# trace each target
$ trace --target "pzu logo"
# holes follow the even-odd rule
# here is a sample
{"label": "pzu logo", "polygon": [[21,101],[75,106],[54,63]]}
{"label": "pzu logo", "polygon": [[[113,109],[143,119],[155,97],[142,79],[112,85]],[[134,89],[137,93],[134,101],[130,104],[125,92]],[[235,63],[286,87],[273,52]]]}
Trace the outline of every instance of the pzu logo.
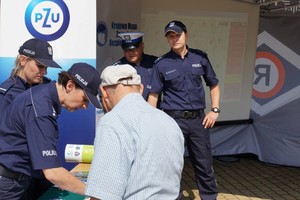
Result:
{"label": "pzu logo", "polygon": [[52,41],[57,39],[61,37],[66,31],[69,25],[70,17],[69,11],[66,5],[63,0],[32,0],[28,6],[25,13],[25,23],[27,28],[31,35],[37,38],[43,39],[47,41]]}

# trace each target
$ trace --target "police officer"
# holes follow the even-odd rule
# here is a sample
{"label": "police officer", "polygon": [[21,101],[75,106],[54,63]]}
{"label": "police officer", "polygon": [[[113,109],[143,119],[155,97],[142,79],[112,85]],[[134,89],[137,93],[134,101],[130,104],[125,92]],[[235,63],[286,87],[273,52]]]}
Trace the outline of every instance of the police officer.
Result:
{"label": "police officer", "polygon": [[[53,59],[53,50],[51,45],[47,42],[43,40],[35,38],[31,38],[23,43],[18,51],[19,53],[16,58],[14,67],[9,78],[0,84],[0,113],[3,113],[13,100],[18,95],[22,92],[35,85],[42,83],[47,83],[51,81],[50,79],[46,77],[48,67],[53,68],[61,68]],[[35,199],[43,193],[50,187],[52,186],[52,182],[47,181],[42,175],[31,180],[30,191],[25,195],[23,199]]]}
{"label": "police officer", "polygon": [[150,84],[150,79],[153,66],[154,62],[157,58],[156,56],[150,55],[144,53],[144,48],[143,37],[144,33],[140,32],[126,32],[122,33],[118,33],[118,36],[122,38],[122,42],[121,46],[123,50],[125,56],[115,63],[115,65],[125,64],[129,64],[134,67],[137,71],[137,72],[141,77],[142,84],[144,85],[144,90],[142,95],[145,100],[147,100],[149,92],[149,90],[146,86]]}
{"label": "police officer", "polygon": [[11,75],[7,80],[0,84],[0,112],[2,113],[4,110],[12,101],[17,95],[34,85],[51,81],[45,76],[47,73],[47,67],[56,68],[61,68],[53,59],[53,50],[51,45],[47,42],[37,38],[33,38],[24,42],[22,46],[19,49],[19,53],[15,61],[15,66],[12,70]]}
{"label": "police officer", "polygon": [[[151,87],[148,102],[155,107],[158,99],[158,95],[162,93],[164,97],[160,107],[168,114],[176,120],[183,132],[189,155],[195,171],[196,182],[201,199],[206,200],[216,200],[218,191],[212,166],[213,162],[209,132],[209,128],[213,127],[220,112],[219,106],[220,92],[216,75],[211,65],[206,53],[200,50],[189,48],[186,43],[188,36],[186,27],[181,21],[172,21],[165,26],[165,36],[171,48],[171,50],[156,61],[153,70],[153,75],[151,79]],[[202,76],[206,84],[210,88],[211,102],[212,108],[208,113],[204,114],[205,104],[205,100],[204,87],[201,78]]]}
{"label": "police officer", "polygon": [[42,172],[46,178],[61,189],[66,190],[84,195],[85,184],[75,177],[69,172],[61,166],[57,153],[58,131],[57,117],[61,112],[62,107],[69,111],[74,111],[81,108],[87,109],[89,101],[97,108],[102,108],[97,98],[100,82],[100,75],[95,68],[85,63],[76,63],[67,71],[63,71],[59,74],[57,83],[53,81],[47,84],[42,84],[32,87],[18,95],[5,111],[0,122],[0,200],[16,199],[20,199],[28,188],[31,177]]}

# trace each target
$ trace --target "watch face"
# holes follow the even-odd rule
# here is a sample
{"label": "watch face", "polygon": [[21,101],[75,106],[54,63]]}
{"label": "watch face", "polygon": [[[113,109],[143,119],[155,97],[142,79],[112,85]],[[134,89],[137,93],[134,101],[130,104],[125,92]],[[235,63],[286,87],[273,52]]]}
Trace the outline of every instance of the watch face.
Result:
{"label": "watch face", "polygon": [[211,110],[216,113],[220,113],[220,110],[217,108],[215,107]]}

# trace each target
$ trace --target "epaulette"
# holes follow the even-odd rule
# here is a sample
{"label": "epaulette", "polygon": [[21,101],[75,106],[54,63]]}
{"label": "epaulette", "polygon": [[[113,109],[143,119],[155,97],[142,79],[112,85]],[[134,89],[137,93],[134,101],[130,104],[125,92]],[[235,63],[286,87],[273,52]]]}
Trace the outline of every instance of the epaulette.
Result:
{"label": "epaulette", "polygon": [[164,58],[164,55],[159,57],[154,61],[154,64],[158,63],[158,62]]}
{"label": "epaulette", "polygon": [[121,64],[121,60],[118,61],[113,64],[114,66],[120,64]]}
{"label": "epaulette", "polygon": [[200,54],[206,57],[207,57],[207,53],[206,52],[199,49],[188,49],[191,51],[197,54]]}
{"label": "epaulette", "polygon": [[1,94],[5,95],[8,90],[12,87],[13,87],[15,83],[11,81],[7,81],[3,82],[0,86],[0,94]]}

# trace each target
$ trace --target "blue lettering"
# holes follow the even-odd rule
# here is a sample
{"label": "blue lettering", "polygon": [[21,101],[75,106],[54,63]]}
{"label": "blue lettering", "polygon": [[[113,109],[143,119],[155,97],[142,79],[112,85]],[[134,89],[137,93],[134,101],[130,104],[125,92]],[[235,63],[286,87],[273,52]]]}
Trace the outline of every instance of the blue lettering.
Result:
{"label": "blue lettering", "polygon": [[49,8],[45,8],[42,10],[46,11],[46,14],[44,22],[42,27],[48,28],[52,27],[50,26],[52,25],[48,24],[47,23],[50,13],[51,9]]}
{"label": "blue lettering", "polygon": [[37,22],[42,19],[42,14],[40,13],[35,13],[35,22]]}
{"label": "blue lettering", "polygon": [[[51,13],[51,8],[44,8],[43,10],[45,13],[44,19],[42,27],[45,28],[51,28],[51,23],[49,22],[57,23],[60,19],[60,15],[58,12],[55,16],[55,13]],[[41,13],[35,13],[35,22],[37,22],[43,19],[43,14]]]}
{"label": "blue lettering", "polygon": [[54,13],[52,13],[51,16],[52,22],[57,23],[58,22],[60,18],[60,14],[58,13],[55,15],[57,16],[55,20],[54,15]]}

